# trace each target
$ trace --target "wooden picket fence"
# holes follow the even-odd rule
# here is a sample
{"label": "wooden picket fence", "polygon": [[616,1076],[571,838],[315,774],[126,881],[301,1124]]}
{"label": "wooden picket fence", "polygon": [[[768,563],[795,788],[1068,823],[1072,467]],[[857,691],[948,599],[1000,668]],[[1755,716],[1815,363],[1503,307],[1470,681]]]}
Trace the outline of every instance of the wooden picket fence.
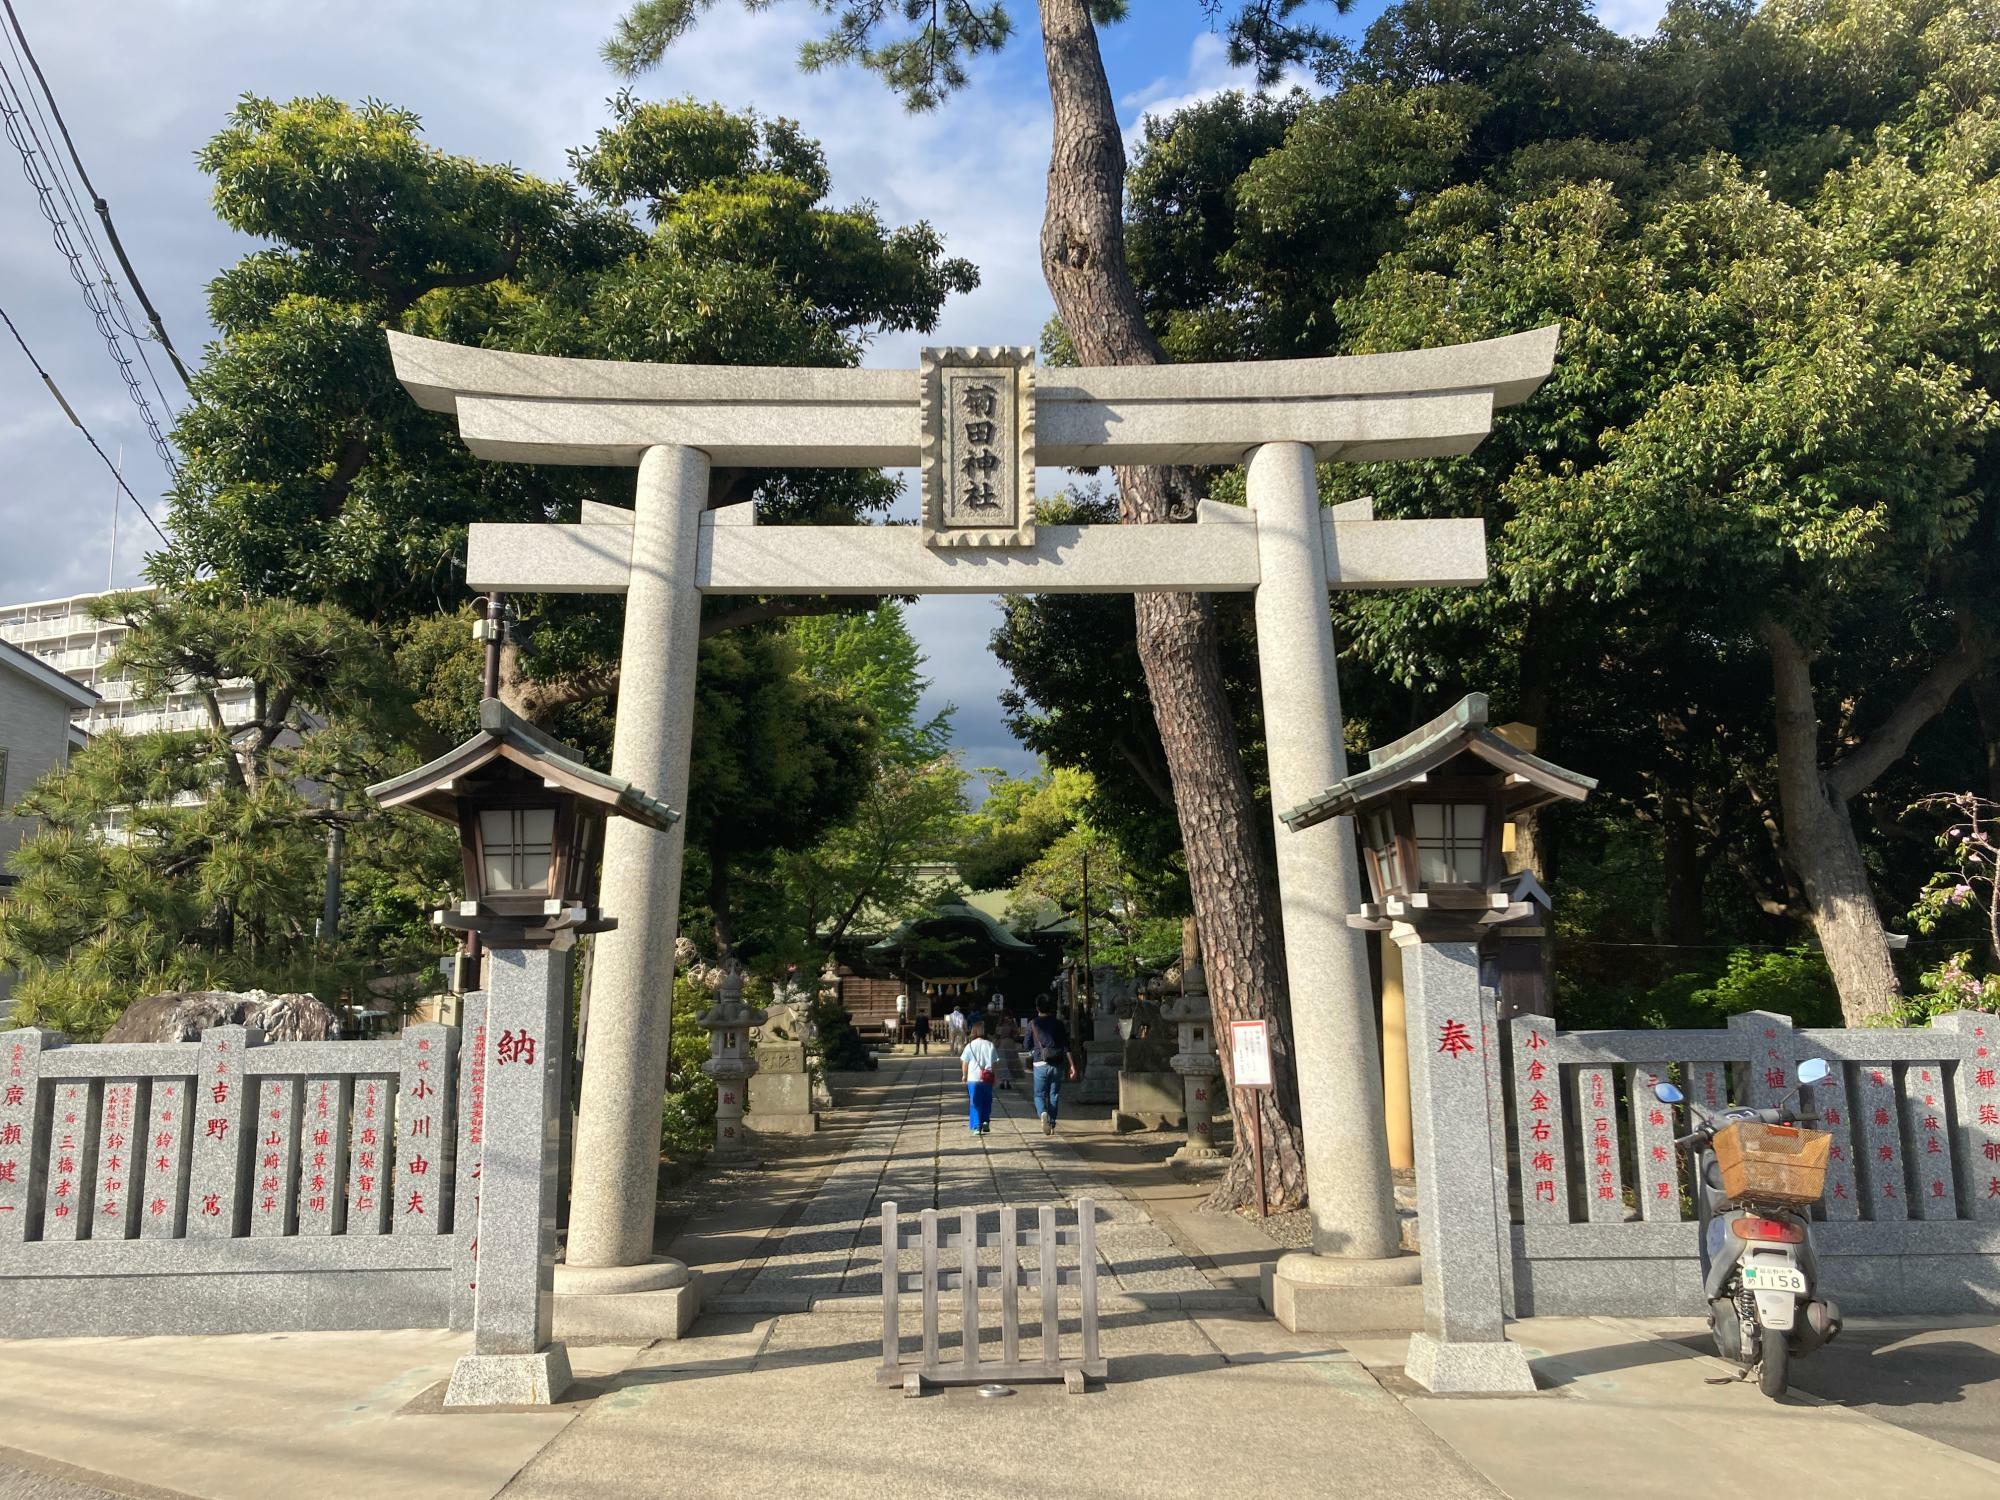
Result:
{"label": "wooden picket fence", "polygon": [[[1104,1380],[1107,1368],[1099,1347],[1095,1202],[1084,1197],[1075,1203],[1075,1227],[1058,1228],[1059,1208],[1050,1204],[1033,1209],[1033,1227],[1022,1227],[1016,1206],[999,1208],[997,1233],[980,1232],[980,1210],[961,1209],[956,1233],[941,1229],[938,1210],[924,1210],[909,1224],[893,1201],[882,1204],[883,1361],[877,1383],[902,1387],[906,1395],[921,1395],[925,1385],[954,1386],[1062,1381],[1071,1394],[1083,1392],[1089,1379]],[[1062,1351],[1059,1294],[1062,1287],[1076,1287],[1080,1297],[1081,1349],[1077,1358],[1065,1360]],[[941,1295],[954,1289],[960,1293],[961,1345],[957,1360],[947,1361],[940,1350],[939,1313]],[[921,1345],[918,1363],[904,1363],[900,1322],[902,1293],[921,1292]],[[997,1361],[981,1357],[981,1289],[998,1289],[1001,1355]],[[1039,1291],[1039,1359],[1023,1357],[1021,1290]],[[911,1274],[900,1271],[901,1252],[921,1247],[922,1269]],[[980,1266],[980,1251],[998,1249],[998,1266]],[[1075,1264],[1061,1264],[1065,1249],[1075,1249]],[[1034,1265],[1023,1264],[1022,1249],[1034,1251]],[[957,1251],[957,1266],[946,1263],[945,1255]]]}

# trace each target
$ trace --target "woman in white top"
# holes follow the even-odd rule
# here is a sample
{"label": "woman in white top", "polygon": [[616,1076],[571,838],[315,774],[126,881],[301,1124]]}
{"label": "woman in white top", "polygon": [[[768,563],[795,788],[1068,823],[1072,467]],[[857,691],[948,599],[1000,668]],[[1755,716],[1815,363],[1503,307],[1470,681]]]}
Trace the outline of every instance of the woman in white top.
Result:
{"label": "woman in white top", "polygon": [[983,1018],[971,1022],[971,1038],[961,1052],[962,1077],[968,1088],[969,1104],[969,1130],[983,1135],[990,1132],[997,1051],[993,1042],[985,1038]]}

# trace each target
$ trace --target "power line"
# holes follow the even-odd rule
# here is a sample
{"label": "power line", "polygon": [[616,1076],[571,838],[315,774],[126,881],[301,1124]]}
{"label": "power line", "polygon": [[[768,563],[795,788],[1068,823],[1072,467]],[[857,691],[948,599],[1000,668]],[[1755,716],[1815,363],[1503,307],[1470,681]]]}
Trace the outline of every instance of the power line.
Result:
{"label": "power line", "polygon": [[[33,108],[34,121],[29,127],[45,162],[53,167],[54,185],[66,205],[112,303],[118,325],[134,342],[134,349],[161,404],[171,411],[172,405],[160,383],[143,346],[154,338],[135,327],[122,295],[78,201],[85,191],[74,182],[69,169],[51,147],[57,135],[42,107],[42,98],[17,84],[15,94]],[[27,78],[33,58],[23,56],[24,36],[17,41],[18,29],[3,33],[21,79]],[[48,96],[49,109],[57,109],[52,95]]]}
{"label": "power line", "polygon": [[68,418],[84,436],[105,466],[113,475],[118,487],[132,503],[164,545],[172,545],[169,538],[123,478],[121,470],[112,461],[69,404],[52,377],[39,361],[4,308],[0,306],[0,318],[51,394]]}
{"label": "power line", "polygon": [[25,36],[11,0],[0,0],[9,20],[12,32],[48,103],[83,187],[90,197],[118,261],[150,321],[154,336],[168,355],[184,386],[190,385],[189,373],[165,330],[161,317],[136,274],[112,220],[107,200],[98,195],[84,167],[54,96]]}
{"label": "power line", "polygon": [[138,408],[161,459],[172,474],[178,470],[159,421],[138,380],[109,306],[100,296],[71,236],[69,223],[38,163],[44,156],[37,148],[39,140],[26,110],[26,99],[4,62],[0,60],[0,119],[4,119],[4,130],[19,152],[25,176],[37,193],[38,206],[51,227],[56,248],[63,255],[130,396]]}

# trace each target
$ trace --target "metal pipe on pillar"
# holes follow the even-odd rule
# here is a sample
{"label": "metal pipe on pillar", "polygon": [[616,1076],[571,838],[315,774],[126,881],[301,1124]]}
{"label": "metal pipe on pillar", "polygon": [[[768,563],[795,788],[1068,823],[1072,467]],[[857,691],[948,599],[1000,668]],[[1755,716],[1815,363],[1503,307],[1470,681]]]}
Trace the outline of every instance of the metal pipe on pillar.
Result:
{"label": "metal pipe on pillar", "polygon": [[1385,939],[1381,945],[1384,1124],[1391,1170],[1410,1170],[1413,1165],[1410,1062],[1407,1038],[1404,972],[1401,947]]}

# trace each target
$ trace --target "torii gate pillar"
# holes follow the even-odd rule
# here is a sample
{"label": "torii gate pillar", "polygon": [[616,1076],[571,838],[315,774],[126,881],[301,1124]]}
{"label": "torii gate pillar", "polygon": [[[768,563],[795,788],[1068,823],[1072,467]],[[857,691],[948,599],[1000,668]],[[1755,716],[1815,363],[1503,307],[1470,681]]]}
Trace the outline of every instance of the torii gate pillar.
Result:
{"label": "torii gate pillar", "polygon": [[[671,1009],[685,824],[660,832],[620,818],[607,827],[601,885],[603,907],[624,917],[619,926],[596,939],[588,1036],[588,1086],[580,1095],[574,1159],[589,1166],[590,1190],[574,1193],[566,1245],[565,1292],[650,1290],[686,1284],[686,1267],[651,1259],[659,1164],[658,1120],[634,1122],[635,1112],[656,1116],[670,1057]],[[653,446],[639,460],[612,771],[678,808],[688,804],[693,698],[699,642],[701,595],[695,583],[701,517],[707,505],[710,465],[706,454],[689,447]],[[579,1276],[582,1268],[630,1268],[621,1277]]]}
{"label": "torii gate pillar", "polygon": [[[1271,1310],[1288,1329],[1321,1332],[1404,1331],[1421,1324],[1420,1260],[1401,1254],[1386,1147],[1373,999],[1362,936],[1344,920],[1361,901],[1352,819],[1335,819],[1299,834],[1279,827],[1276,845],[1293,1050],[1299,1090],[1302,1144],[1313,1228],[1312,1253],[1281,1257],[1268,1294]],[[1247,498],[1256,518],[1261,579],[1253,600],[1273,810],[1296,806],[1347,776],[1335,648],[1327,602],[1329,571],[1326,549],[1338,532],[1323,525],[1311,445],[1273,442],[1257,448],[1248,463]]]}

